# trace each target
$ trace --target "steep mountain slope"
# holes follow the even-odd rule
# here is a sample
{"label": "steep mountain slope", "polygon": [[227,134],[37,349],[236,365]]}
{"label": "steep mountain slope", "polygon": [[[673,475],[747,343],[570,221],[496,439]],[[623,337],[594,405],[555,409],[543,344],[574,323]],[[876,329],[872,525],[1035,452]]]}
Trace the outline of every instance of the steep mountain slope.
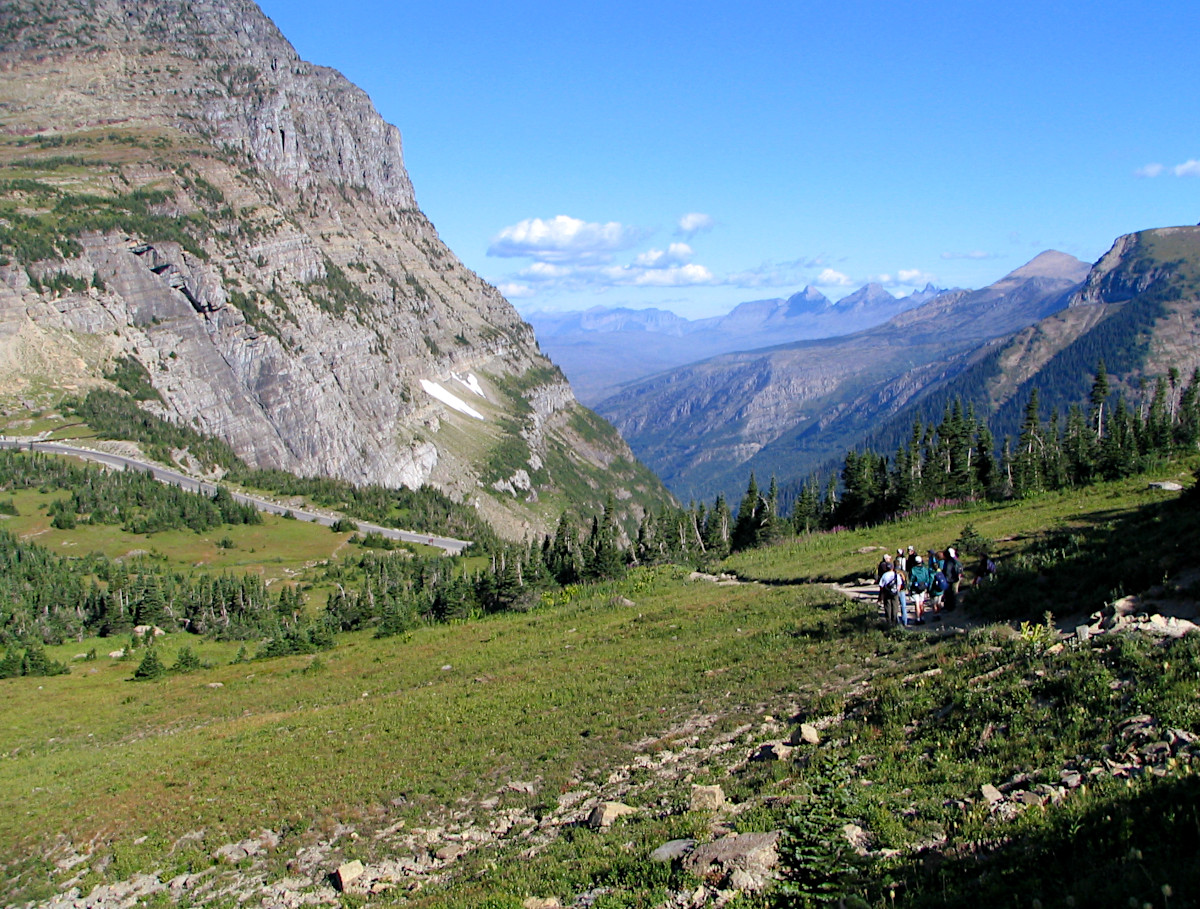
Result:
{"label": "steep mountain slope", "polygon": [[528,316],[542,347],[563,369],[581,399],[590,406],[616,393],[624,384],[711,356],[802,340],[844,335],[879,324],[944,292],[930,286],[906,297],[895,298],[878,284],[869,284],[835,303],[811,286],[789,297],[743,302],[725,315],[691,321],[664,310],[594,309],[585,312],[535,313]]}
{"label": "steep mountain slope", "polygon": [[1067,307],[979,353],[970,367],[942,387],[934,386],[868,440],[878,450],[890,451],[907,439],[914,418],[936,422],[949,400],[957,397],[974,405],[978,412],[986,415],[999,445],[1005,436],[1016,437],[1031,389],[1037,387],[1043,419],[1056,409],[1063,415],[1072,404],[1086,405],[1099,359],[1104,360],[1114,392],[1127,395],[1130,406],[1145,406],[1153,393],[1154,379],[1177,369],[1184,383],[1200,363],[1200,227],[1187,226],[1147,230],[1120,237],[1091,270],[1084,284],[1070,296]]}
{"label": "steep mountain slope", "polygon": [[841,452],[931,386],[937,386],[970,366],[988,340],[1005,336],[1064,307],[1089,270],[1087,265],[1061,253],[1045,253],[986,289],[945,293],[875,328],[844,337],[800,343],[714,358],[647,379],[598,404],[597,409],[616,424],[638,455],[653,467],[680,498],[736,492],[751,468],[764,475],[800,476]]}
{"label": "steep mountain slope", "polygon": [[225,439],[252,465],[389,485],[430,483],[477,507],[511,536],[550,525],[566,502],[593,508],[612,492],[629,512],[664,500],[665,493],[608,425],[578,405],[565,378],[538,350],[532,332],[500,294],[459,263],[418,208],[404,165],[399,131],[379,117],[365,94],[332,70],[306,63],[250,0],[51,0],[35,4],[0,0],[0,394],[10,407],[96,386],[118,357],[132,357],[146,367],[168,417]]}

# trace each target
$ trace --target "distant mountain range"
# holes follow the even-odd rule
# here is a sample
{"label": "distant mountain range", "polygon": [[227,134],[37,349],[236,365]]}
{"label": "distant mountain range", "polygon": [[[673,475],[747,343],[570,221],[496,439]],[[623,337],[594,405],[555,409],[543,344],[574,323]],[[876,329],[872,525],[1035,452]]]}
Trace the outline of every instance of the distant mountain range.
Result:
{"label": "distant mountain range", "polygon": [[623,385],[666,370],[712,356],[802,340],[843,335],[876,325],[946,292],[929,284],[921,291],[898,299],[874,282],[834,303],[812,286],[789,297],[751,301],[740,304],[726,315],[693,321],[661,309],[596,308],[582,312],[537,312],[527,316],[541,347],[567,375],[579,400],[591,407],[618,391]]}
{"label": "distant mountain range", "polygon": [[[1048,251],[985,289],[938,292],[911,306],[905,306],[885,323],[854,333],[723,355],[675,368],[630,384],[594,406],[619,429],[639,457],[655,470],[679,498],[710,498],[716,493],[737,494],[750,470],[785,479],[802,477],[896,419],[932,393],[970,370],[1016,334],[1067,308],[1089,274],[1089,265],[1063,253]],[[850,305],[878,313],[879,290],[867,287]]]}

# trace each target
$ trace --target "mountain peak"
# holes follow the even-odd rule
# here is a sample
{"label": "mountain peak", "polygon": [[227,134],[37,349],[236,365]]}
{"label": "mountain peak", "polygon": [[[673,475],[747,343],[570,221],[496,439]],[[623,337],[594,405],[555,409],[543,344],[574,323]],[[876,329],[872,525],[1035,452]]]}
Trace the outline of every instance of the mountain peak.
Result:
{"label": "mountain peak", "polygon": [[896,298],[880,284],[875,282],[870,282],[837,302],[837,307],[843,310],[860,307],[868,305],[889,304],[895,303]]}
{"label": "mountain peak", "polygon": [[829,299],[820,291],[810,285],[786,299],[786,307],[785,316],[792,317],[800,314],[818,312],[826,309],[833,305]]}
{"label": "mountain peak", "polygon": [[1041,253],[1023,266],[1009,273],[1006,278],[1023,280],[1037,277],[1066,280],[1081,282],[1086,278],[1091,266],[1075,257],[1055,250],[1048,250]]}

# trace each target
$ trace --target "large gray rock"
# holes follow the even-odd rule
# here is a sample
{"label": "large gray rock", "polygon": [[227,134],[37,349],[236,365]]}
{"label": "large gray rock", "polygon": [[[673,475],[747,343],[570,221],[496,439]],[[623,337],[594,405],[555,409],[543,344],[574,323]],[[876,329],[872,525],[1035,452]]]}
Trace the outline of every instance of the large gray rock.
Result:
{"label": "large gray rock", "polygon": [[777,845],[781,834],[780,830],[764,833],[734,834],[697,847],[684,859],[684,867],[696,875],[703,877],[718,875],[724,880],[730,880],[735,872],[740,872],[738,889],[751,890],[762,890],[775,876],[775,869],[778,863]]}

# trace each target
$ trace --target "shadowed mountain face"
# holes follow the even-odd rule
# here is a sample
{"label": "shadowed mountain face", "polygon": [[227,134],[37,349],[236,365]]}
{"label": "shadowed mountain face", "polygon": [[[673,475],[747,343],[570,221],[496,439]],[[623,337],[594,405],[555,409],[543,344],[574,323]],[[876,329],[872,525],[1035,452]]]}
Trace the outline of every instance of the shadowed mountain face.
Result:
{"label": "shadowed mountain face", "polygon": [[783,478],[799,476],[835,457],[912,401],[971,366],[987,345],[1062,309],[1088,273],[1088,265],[1063,254],[1048,251],[986,289],[944,292],[874,328],[852,334],[715,357],[633,383],[597,405],[597,410],[616,425],[634,449],[682,499],[738,492],[750,470]]}
{"label": "shadowed mountain face", "polygon": [[930,286],[907,297],[895,298],[878,284],[869,284],[834,304],[811,286],[788,298],[767,299],[742,303],[726,315],[692,321],[663,310],[593,309],[585,312],[535,313],[528,316],[542,348],[562,367],[582,401],[591,406],[619,391],[622,386],[654,374],[712,356],[802,340],[842,335],[877,325],[944,292]]}
{"label": "shadowed mountain face", "polygon": [[51,0],[36,5],[0,0],[0,264],[0,398],[35,403],[100,385],[116,360],[127,356],[143,364],[162,399],[160,414],[223,438],[252,465],[389,485],[428,483],[477,506],[512,536],[551,525],[564,504],[596,508],[611,491],[631,514],[666,497],[609,426],[578,405],[564,376],[539,352],[531,330],[497,291],[459,263],[418,208],[403,161],[400,133],[380,118],[366,95],[335,71],[304,62],[255,4],[242,0]]}

